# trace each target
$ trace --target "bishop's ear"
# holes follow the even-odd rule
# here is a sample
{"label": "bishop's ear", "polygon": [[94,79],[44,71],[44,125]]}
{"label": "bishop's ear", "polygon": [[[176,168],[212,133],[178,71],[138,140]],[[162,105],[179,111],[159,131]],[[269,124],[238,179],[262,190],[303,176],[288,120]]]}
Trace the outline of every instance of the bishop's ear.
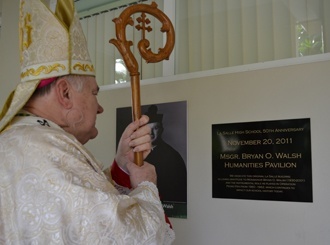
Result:
{"label": "bishop's ear", "polygon": [[73,106],[73,100],[72,102],[73,97],[73,93],[72,88],[69,83],[67,79],[64,77],[61,78],[60,77],[56,84],[56,90],[57,98],[59,102],[64,108],[69,109]]}

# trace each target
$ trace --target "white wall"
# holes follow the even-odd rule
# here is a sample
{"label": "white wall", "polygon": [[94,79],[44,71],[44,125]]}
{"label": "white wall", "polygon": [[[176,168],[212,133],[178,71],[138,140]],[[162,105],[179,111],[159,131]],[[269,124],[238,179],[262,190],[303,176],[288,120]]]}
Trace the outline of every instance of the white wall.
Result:
{"label": "white wall", "polygon": [[[221,75],[199,79],[191,79],[174,82],[143,86],[141,90],[143,104],[159,103],[186,100],[188,109],[188,220],[171,219],[177,234],[176,245],[188,244],[199,245],[208,244],[241,245],[328,245],[330,241],[330,214],[328,209],[330,205],[329,189],[330,185],[330,165],[328,161],[330,133],[330,108],[330,61],[323,61],[314,63]],[[221,123],[290,119],[295,118],[311,118],[313,195],[314,203],[217,199],[212,199],[211,125]],[[97,156],[105,163],[111,161],[115,146],[115,111],[117,107],[130,106],[130,88],[121,89],[101,92],[99,99],[105,110],[104,114],[99,116],[98,126],[100,133],[99,137],[88,145]]]}
{"label": "white wall", "polygon": [[19,0],[2,0],[2,26],[0,42],[0,107],[2,110],[2,106],[10,92],[12,91],[20,80],[19,49],[18,25],[19,9]]}
{"label": "white wall", "polygon": [[[329,193],[330,181],[329,147],[330,133],[329,127],[330,123],[330,60],[313,63],[219,75],[209,77],[183,80],[159,84],[146,85],[141,88],[142,104],[160,103],[186,100],[188,109],[188,219],[171,219],[177,234],[176,245],[205,245],[241,245],[328,245],[330,241],[330,197]],[[313,203],[284,202],[218,199],[212,199],[211,125],[221,123],[290,119],[295,118],[311,118],[313,186]],[[0,42],[0,97],[2,104],[9,92],[19,80],[17,19],[18,15],[18,0],[4,0],[3,22],[10,21],[12,24],[10,28],[4,26]],[[87,145],[105,164],[111,164],[115,150],[115,118],[116,108],[130,105],[130,88],[102,91],[98,97],[106,112],[98,116],[99,137]]]}

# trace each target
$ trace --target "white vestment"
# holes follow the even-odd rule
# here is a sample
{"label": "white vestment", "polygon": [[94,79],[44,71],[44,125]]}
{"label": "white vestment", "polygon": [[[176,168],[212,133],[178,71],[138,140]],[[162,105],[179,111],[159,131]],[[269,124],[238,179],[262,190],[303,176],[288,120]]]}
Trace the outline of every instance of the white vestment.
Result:
{"label": "white vestment", "polygon": [[16,116],[7,129],[0,134],[0,244],[122,244],[170,244],[174,238],[174,233],[165,221],[163,208],[158,195],[158,191],[155,185],[145,181],[127,195],[121,194],[106,177],[101,166],[87,150],[72,136],[51,121],[33,116]]}

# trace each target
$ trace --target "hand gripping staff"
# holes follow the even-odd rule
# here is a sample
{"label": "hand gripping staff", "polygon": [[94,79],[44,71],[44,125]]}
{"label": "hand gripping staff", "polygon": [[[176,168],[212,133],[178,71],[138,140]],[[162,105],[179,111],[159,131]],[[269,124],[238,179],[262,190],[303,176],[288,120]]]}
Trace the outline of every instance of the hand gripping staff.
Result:
{"label": "hand gripping staff", "polygon": [[[134,21],[131,16],[136,13],[141,13],[141,16],[136,19],[138,23],[135,27],[138,30],[142,32],[141,39],[137,45],[141,56],[145,59],[147,63],[156,63],[166,59],[168,60],[171,53],[174,47],[175,39],[175,35],[173,26],[170,20],[162,11],[157,8],[158,6],[154,1],[150,5],[144,4],[138,4],[129,6],[122,12],[118,18],[113,19],[116,29],[116,39],[111,39],[109,42],[115,45],[122,56],[131,78],[132,102],[132,116],[134,121],[141,118],[140,82],[140,74],[138,70],[138,64],[130,48],[133,44],[133,42],[126,39],[126,26],[129,25],[134,26]],[[159,49],[157,54],[152,52],[149,47],[150,43],[145,36],[146,31],[150,32],[153,29],[148,25],[151,21],[147,18],[146,13],[155,17],[162,23],[161,32],[166,33],[166,42],[164,47]],[[142,151],[134,154],[134,162],[139,166],[143,165],[143,156]]]}

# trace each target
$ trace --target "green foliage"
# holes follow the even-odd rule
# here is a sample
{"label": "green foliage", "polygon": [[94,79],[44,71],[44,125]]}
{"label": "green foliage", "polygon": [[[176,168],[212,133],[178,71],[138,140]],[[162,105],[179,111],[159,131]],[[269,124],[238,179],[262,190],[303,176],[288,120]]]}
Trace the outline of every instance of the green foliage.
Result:
{"label": "green foliage", "polygon": [[298,24],[297,27],[298,46],[298,50],[299,56],[306,56],[316,54],[320,54],[324,53],[324,49],[322,37],[322,33],[314,34],[309,34],[307,30],[303,24]]}

